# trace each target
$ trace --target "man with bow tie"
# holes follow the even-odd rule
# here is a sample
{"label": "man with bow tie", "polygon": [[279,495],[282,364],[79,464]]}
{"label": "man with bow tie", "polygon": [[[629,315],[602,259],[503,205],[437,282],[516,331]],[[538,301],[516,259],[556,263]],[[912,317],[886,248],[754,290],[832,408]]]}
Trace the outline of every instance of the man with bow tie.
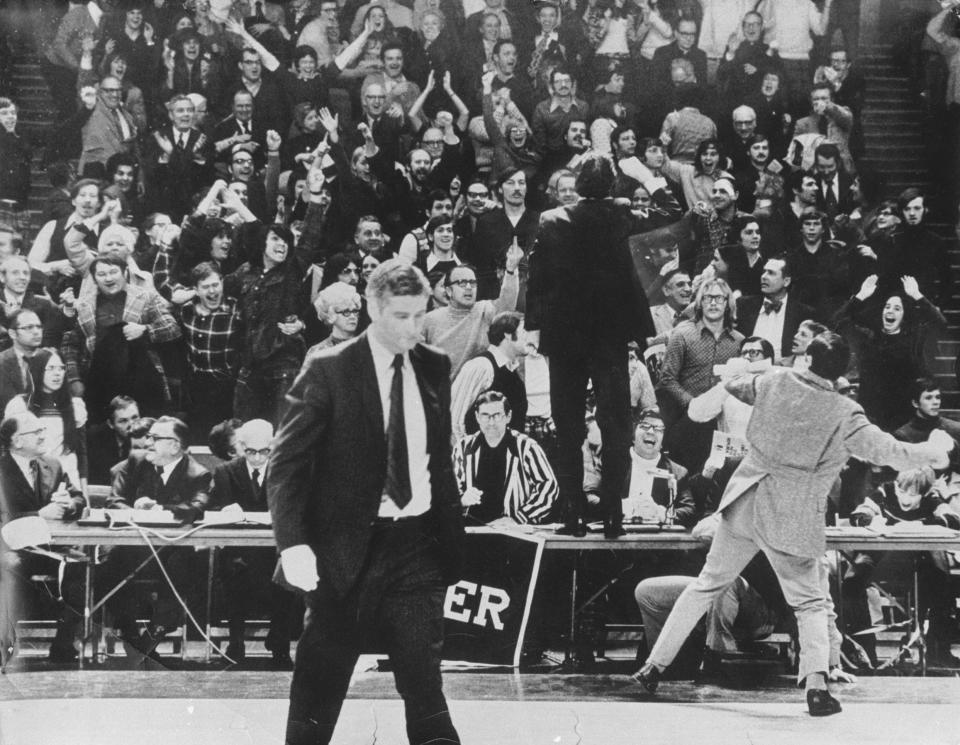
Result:
{"label": "man with bow tie", "polygon": [[775,352],[775,361],[779,363],[782,358],[791,354],[793,340],[801,321],[812,318],[815,309],[800,303],[799,299],[790,295],[792,280],[790,264],[786,255],[781,254],[766,260],[761,278],[761,295],[743,297],[737,300],[738,330],[747,337],[756,336],[767,340],[773,345]]}

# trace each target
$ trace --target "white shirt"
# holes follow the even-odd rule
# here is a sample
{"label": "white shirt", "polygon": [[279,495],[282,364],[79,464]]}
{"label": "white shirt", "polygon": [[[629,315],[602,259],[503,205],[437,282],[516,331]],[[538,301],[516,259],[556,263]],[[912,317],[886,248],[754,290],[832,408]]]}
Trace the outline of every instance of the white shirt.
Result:
{"label": "white shirt", "polygon": [[[426,417],[415,373],[408,353],[404,353],[403,382],[404,419],[411,490],[411,501],[402,509],[386,494],[382,495],[378,516],[384,518],[410,517],[426,513],[431,507],[431,486],[429,470],[430,457],[427,451],[427,430]],[[381,400],[385,435],[390,420],[390,396],[394,372],[392,367],[395,355],[380,344],[371,333],[367,337],[372,353]]]}
{"label": "white shirt", "polygon": [[652,493],[654,475],[659,459],[643,459],[631,448],[630,452],[631,462],[631,474],[627,500],[623,500],[624,519],[640,518],[646,521],[659,522],[664,514],[664,509],[653,500]]}
{"label": "white shirt", "polygon": [[766,312],[763,306],[761,306],[753,331],[753,335],[768,340],[774,348],[775,362],[779,362],[781,358],[786,307],[790,295],[786,295],[778,312]]}
{"label": "white shirt", "polygon": [[163,484],[166,485],[173,471],[181,461],[183,458],[182,456],[175,461],[162,467],[160,475]]}

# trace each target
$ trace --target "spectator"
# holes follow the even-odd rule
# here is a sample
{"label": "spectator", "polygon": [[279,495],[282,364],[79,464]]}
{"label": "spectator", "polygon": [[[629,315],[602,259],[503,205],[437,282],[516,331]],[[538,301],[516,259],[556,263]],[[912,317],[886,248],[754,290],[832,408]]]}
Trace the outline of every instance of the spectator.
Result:
{"label": "spectator", "polygon": [[62,349],[72,394],[84,396],[92,417],[97,421],[106,414],[109,402],[119,393],[130,395],[149,413],[158,412],[171,401],[170,388],[157,345],[178,339],[181,331],[162,298],[153,290],[144,290],[128,283],[127,263],[118,257],[98,257],[91,265],[90,272],[96,285],[96,292],[79,297],[75,302],[76,325],[64,335]]}
{"label": "spectator", "polygon": [[704,85],[708,82],[707,61],[707,54],[696,45],[699,28],[696,20],[688,18],[681,18],[674,25],[674,41],[657,49],[652,58],[652,75],[651,82],[655,87],[664,91],[668,90],[671,85],[671,79],[670,68],[673,61],[679,59],[687,60],[693,65],[696,82]]}
{"label": "spectator", "polygon": [[[26,258],[16,255],[5,258],[0,266],[0,284],[2,288],[0,295],[0,306],[3,312],[0,324],[8,328],[13,315],[20,309],[26,309],[35,312],[43,327],[43,346],[59,347],[66,325],[66,319],[60,308],[45,296],[36,294],[31,288],[31,268]],[[5,341],[0,344],[0,349],[5,349],[8,345]]]}
{"label": "spectator", "polygon": [[449,305],[431,310],[427,315],[423,331],[424,341],[442,348],[451,359],[451,376],[454,380],[466,362],[484,351],[488,343],[487,333],[491,322],[499,312],[515,310],[518,287],[517,269],[522,253],[518,247],[511,247],[507,253],[505,274],[502,280],[500,295],[494,300],[478,300],[477,275],[472,266],[465,264],[452,269],[447,273],[444,284]]}
{"label": "spectator", "polygon": [[526,354],[527,343],[522,314],[507,311],[496,315],[490,324],[487,334],[490,345],[486,351],[470,360],[462,368],[452,383],[451,402],[452,435],[454,444],[465,435],[475,433],[477,422],[470,418],[479,394],[492,390],[502,393],[508,401],[511,414],[509,424],[512,430],[524,431],[527,411],[527,395],[523,380],[516,370]]}
{"label": "spectator", "polygon": [[818,208],[832,218],[839,213],[849,214],[855,206],[852,201],[850,190],[852,176],[843,168],[841,152],[838,146],[831,142],[825,142],[817,146],[814,157],[814,168],[818,183]]}
{"label": "spectator", "polygon": [[848,333],[860,336],[860,403],[873,422],[886,431],[894,431],[912,416],[911,383],[925,373],[922,351],[925,337],[932,326],[941,327],[946,324],[943,315],[922,293],[915,278],[903,277],[903,291],[887,299],[878,318],[866,302],[877,291],[878,277],[872,275],[864,281],[859,290],[837,313],[834,323]]}
{"label": "spectator", "polygon": [[801,302],[814,308],[815,318],[830,319],[852,291],[852,258],[850,249],[843,241],[834,241],[828,231],[829,217],[815,209],[807,209],[800,215],[800,239],[788,254],[797,291]]}
{"label": "spectator", "polygon": [[187,350],[188,372],[189,376],[186,388],[191,402],[190,410],[191,438],[192,442],[203,442],[213,425],[229,417],[233,411],[234,387],[239,365],[243,334],[237,300],[224,295],[222,273],[213,263],[203,262],[194,267],[191,273],[195,297],[180,307],[179,320]]}
{"label": "spectator", "polygon": [[662,275],[662,291],[665,302],[657,305],[651,306],[650,310],[656,334],[646,340],[648,347],[660,344],[666,344],[673,329],[683,318],[683,312],[689,307],[693,294],[692,284],[689,274],[679,268],[675,268]]}
{"label": "spectator", "polygon": [[211,181],[213,157],[213,150],[204,134],[195,127],[196,112],[194,104],[187,95],[179,94],[166,103],[171,126],[165,125],[154,131],[155,151],[152,170],[154,194],[151,201],[154,207],[170,215],[173,222],[180,225],[184,216],[191,214],[193,196]]}
{"label": "spectator", "polygon": [[825,0],[821,11],[812,0],[765,0],[758,8],[766,20],[765,39],[769,43],[776,42],[791,96],[793,113],[798,112],[809,92],[810,82],[813,78],[810,63],[810,57],[814,43],[813,39],[824,35],[827,29],[833,0]]}
{"label": "spectator", "polygon": [[511,416],[509,400],[503,393],[491,390],[480,394],[472,408],[479,425],[479,431],[472,435],[461,438],[453,450],[454,471],[468,520],[498,526],[548,522],[557,494],[557,480],[544,452],[535,440],[507,426]]}
{"label": "spectator", "polygon": [[294,240],[289,230],[279,225],[272,225],[261,230],[255,255],[225,279],[225,290],[228,295],[237,299],[244,333],[240,356],[241,366],[235,390],[234,413],[243,419],[264,418],[271,422],[278,421],[285,407],[284,397],[304,357],[306,347],[301,333],[305,327],[300,290],[302,270],[293,254]]}
{"label": "spectator", "polygon": [[668,114],[663,122],[660,133],[660,140],[664,143],[671,158],[683,163],[692,163],[702,141],[717,138],[717,129],[713,120],[701,113],[698,103],[699,95],[696,87],[689,84],[685,84],[677,88],[674,99],[676,106],[675,110]]}
{"label": "spectator", "polygon": [[8,318],[7,332],[12,342],[12,346],[0,353],[0,408],[4,408],[15,397],[21,395],[28,399],[34,392],[34,385],[30,370],[29,361],[41,347],[43,336],[43,326],[36,312],[22,307]]}
{"label": "spectator", "polygon": [[[897,439],[910,443],[925,442],[933,430],[942,429],[960,444],[960,423],[941,415],[942,394],[938,383],[932,378],[919,378],[911,385],[911,404],[914,410],[913,416],[893,433]],[[953,455],[955,471],[956,451]]]}
{"label": "spectator", "polygon": [[[835,103],[833,99],[833,86],[828,82],[814,83],[810,92],[811,114],[797,121],[794,134],[798,135],[818,133],[823,135],[838,148],[842,165],[847,173],[851,173],[855,170],[850,147],[850,138],[854,123],[854,115],[850,108]],[[828,191],[827,198],[833,193]]]}
{"label": "spectator", "polygon": [[564,153],[564,144],[569,124],[572,120],[585,121],[589,113],[588,103],[576,97],[573,75],[563,67],[555,67],[550,75],[549,97],[536,105],[531,122],[534,143],[538,150],[544,154],[545,162],[556,166]]}
{"label": "spectator", "polygon": [[330,328],[330,333],[324,340],[310,347],[307,352],[308,357],[355,337],[358,331],[359,320],[362,313],[362,300],[355,285],[337,280],[320,291],[314,304],[319,319]]}
{"label": "spectator", "polygon": [[28,142],[17,132],[18,114],[18,107],[10,98],[0,97],[0,200],[9,200],[15,203],[14,209],[25,209],[30,190],[30,167],[32,159],[32,151]]}
{"label": "spectator", "polygon": [[38,233],[28,256],[31,265],[48,275],[60,274],[69,277],[75,275],[64,246],[64,238],[70,228],[76,228],[84,234],[84,243],[91,249],[95,249],[101,221],[107,216],[107,205],[101,206],[100,183],[93,179],[81,179],[74,184],[70,191],[73,211],[70,215],[47,222]]}
{"label": "spectator", "polygon": [[109,403],[106,421],[96,421],[88,428],[87,435],[89,466],[89,484],[106,485],[111,483],[110,473],[112,467],[126,460],[131,450],[131,430],[141,419],[138,406],[135,400],[126,395],[117,395]]}
{"label": "spectator", "polygon": [[827,327],[812,320],[808,319],[801,322],[792,340],[791,355],[782,357],[780,364],[787,367],[791,367],[799,372],[808,369],[809,362],[806,352],[811,341],[820,334],[829,331]]}
{"label": "spectator", "polygon": [[766,260],[760,282],[761,294],[740,298],[736,305],[737,328],[745,336],[757,336],[771,342],[775,351],[775,362],[779,363],[783,358],[792,354],[793,342],[801,321],[809,319],[813,316],[814,309],[804,305],[790,291],[793,280],[790,263],[786,255],[780,254]]}
{"label": "spectator", "polygon": [[[120,80],[112,76],[107,76],[100,80],[97,101],[90,116],[82,127],[82,151],[78,168],[82,173],[86,173],[87,164],[98,164],[104,168],[107,161],[114,154],[124,152],[136,154],[138,150],[137,141],[139,130],[132,115],[121,107],[123,88]],[[98,173],[95,168],[91,173]]]}

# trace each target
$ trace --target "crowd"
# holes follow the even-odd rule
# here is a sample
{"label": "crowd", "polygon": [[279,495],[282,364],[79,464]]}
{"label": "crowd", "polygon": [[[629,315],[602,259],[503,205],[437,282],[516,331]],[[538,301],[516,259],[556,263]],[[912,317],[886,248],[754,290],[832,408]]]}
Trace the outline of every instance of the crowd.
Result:
{"label": "crowd", "polygon": [[[57,516],[75,517],[88,484],[111,484],[110,505],[170,507],[185,522],[230,503],[266,510],[261,482],[287,393],[305,359],[359,335],[370,322],[364,286],[379,263],[396,255],[420,268],[433,289],[423,337],[451,357],[454,464],[466,514],[473,522],[562,523],[575,536],[593,519],[614,539],[626,520],[693,525],[713,510],[743,450],[750,407],[725,393],[724,381],[745,367],[784,366],[805,375],[810,341],[827,330],[840,332],[856,352],[838,390],[857,399],[875,426],[915,443],[937,428],[958,436],[960,426],[940,416],[940,390],[928,375],[952,289],[946,249],[930,227],[930,203],[917,188],[887,195],[882,174],[862,163],[865,80],[857,67],[856,2],[796,0],[383,0],[197,1],[72,1],[43,52],[44,71],[59,112],[44,154],[51,186],[41,225],[0,224],[0,276],[6,349],[0,355],[3,521],[36,507],[8,496],[25,484],[49,501],[29,463],[38,460],[63,470]],[[952,471],[895,474],[851,460],[830,499],[841,518],[917,519],[953,525],[960,520]],[[16,101],[0,97],[0,195],[21,215],[30,196],[32,148],[18,130]],[[934,654],[949,663],[954,621],[949,566],[930,561],[926,599]],[[243,656],[241,586],[267,569],[239,553],[223,562],[223,583],[232,590],[231,656]],[[109,607],[124,640],[145,651],[171,622],[160,607],[145,630],[135,627],[132,600],[118,593]],[[275,598],[274,659],[288,660],[290,598]],[[857,603],[874,561],[855,562],[842,588]],[[186,451],[207,441],[226,461],[211,474]],[[123,577],[141,558],[115,550],[102,577]],[[960,46],[945,24],[931,23],[931,38],[948,50]],[[6,552],[5,579],[16,571],[17,555]],[[862,614],[846,619],[849,630],[870,625]],[[73,656],[67,636],[51,654]],[[176,575],[197,576],[188,556]]]}

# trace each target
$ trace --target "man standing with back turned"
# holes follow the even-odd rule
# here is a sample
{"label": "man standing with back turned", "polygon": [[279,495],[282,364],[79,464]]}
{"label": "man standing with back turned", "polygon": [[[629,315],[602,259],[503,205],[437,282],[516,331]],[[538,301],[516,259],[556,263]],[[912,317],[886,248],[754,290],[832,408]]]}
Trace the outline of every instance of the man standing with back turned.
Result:
{"label": "man standing with back turned", "polygon": [[463,534],[460,502],[450,452],[450,361],[444,354],[420,343],[430,286],[420,270],[396,258],[383,263],[371,274],[366,290],[371,326],[358,338],[309,357],[288,394],[289,409],[279,430],[267,478],[267,492],[285,580],[304,592],[310,610],[296,656],[285,742],[289,745],[325,745],[331,739],[359,652],[373,645],[388,652],[405,710],[410,745],[458,745],[460,740],[450,718],[442,688],[439,659],[443,638],[443,603],[447,586],[459,580]]}
{"label": "man standing with back turned", "polygon": [[919,445],[902,444],[870,423],[859,405],[834,391],[835,380],[848,368],[849,348],[841,336],[827,331],[813,339],[807,349],[810,370],[801,372],[778,368],[761,375],[739,375],[727,383],[727,391],[754,408],[746,434],[751,449],[729,481],[718,510],[720,521],[702,572],[681,595],[646,662],[633,677],[649,694],[656,691],[662,671],[672,662],[687,636],[715,599],[760,550],[765,553],[778,577],[785,597],[796,614],[800,643],[799,681],[805,681],[809,714],[822,717],[842,711],[839,702],[827,691],[826,676],[829,667],[828,602],[824,594],[821,559],[825,551],[825,512],[828,492],[849,457],[898,469],[945,466],[954,441],[945,434],[933,433],[928,441]]}

